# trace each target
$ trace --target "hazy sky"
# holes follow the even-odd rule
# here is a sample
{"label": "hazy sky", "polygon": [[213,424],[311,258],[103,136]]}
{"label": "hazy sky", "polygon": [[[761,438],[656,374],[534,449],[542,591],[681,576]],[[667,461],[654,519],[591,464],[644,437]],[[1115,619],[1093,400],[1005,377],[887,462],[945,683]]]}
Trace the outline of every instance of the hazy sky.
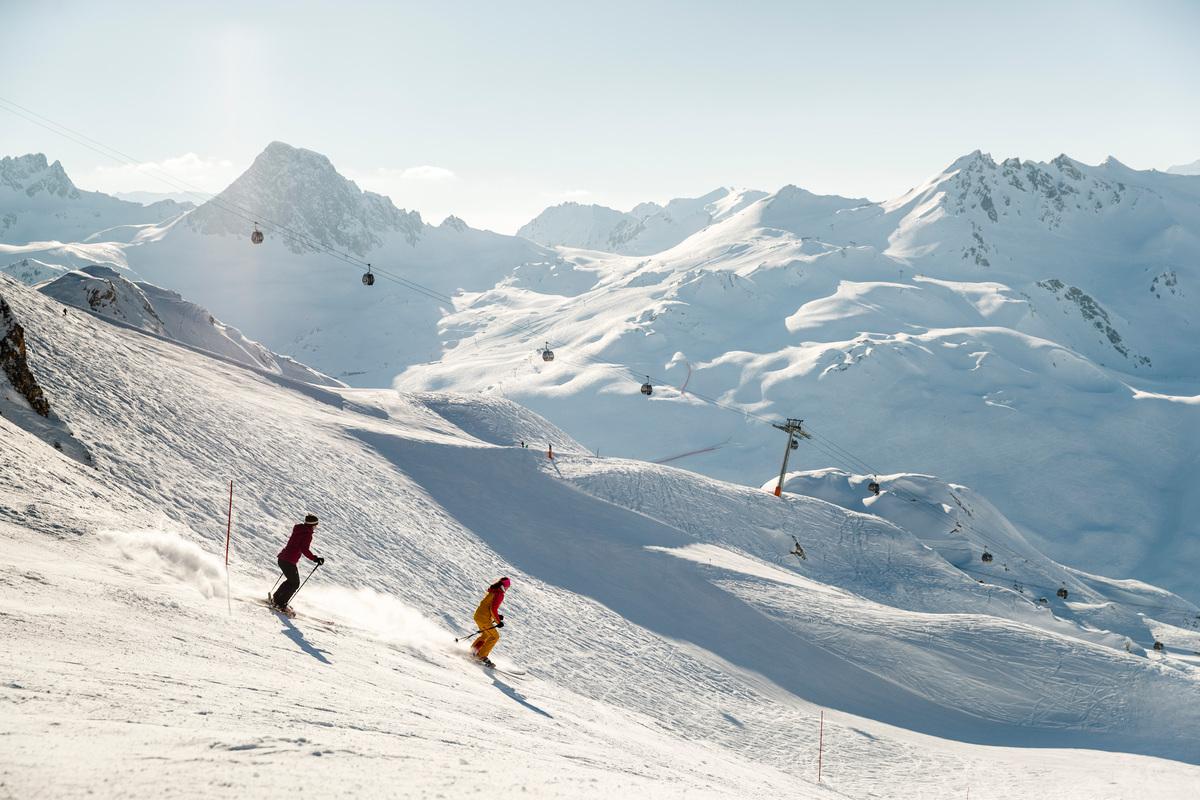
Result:
{"label": "hazy sky", "polygon": [[[640,201],[701,194],[721,184],[773,189],[791,182],[814,191],[882,199],[896,195],[972,149],[1042,161],[1063,152],[1092,164],[1111,154],[1135,168],[1162,168],[1200,158],[1200,2],[653,2],[321,2],[40,2],[0,0],[0,95],[211,191],[222,188],[274,139],[326,153],[343,174],[436,222],[453,212],[474,225],[510,232],[548,205],[570,199],[627,208]],[[89,189],[168,191],[143,169],[119,164],[0,110],[0,156],[40,151],[61,160],[78,184]]]}

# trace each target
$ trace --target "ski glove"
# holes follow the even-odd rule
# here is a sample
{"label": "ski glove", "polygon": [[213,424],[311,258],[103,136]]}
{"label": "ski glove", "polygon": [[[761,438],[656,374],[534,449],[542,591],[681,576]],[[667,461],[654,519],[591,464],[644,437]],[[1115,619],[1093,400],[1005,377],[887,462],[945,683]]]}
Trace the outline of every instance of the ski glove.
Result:
{"label": "ski glove", "polygon": [[502,619],[497,622],[495,627],[499,628],[503,628],[504,627],[504,623]]}
{"label": "ski glove", "polygon": [[498,621],[503,621],[504,619],[504,615],[502,614],[498,614]]}
{"label": "ski glove", "polygon": [[315,560],[317,566],[321,566],[325,563],[325,559],[322,557],[317,557]]}

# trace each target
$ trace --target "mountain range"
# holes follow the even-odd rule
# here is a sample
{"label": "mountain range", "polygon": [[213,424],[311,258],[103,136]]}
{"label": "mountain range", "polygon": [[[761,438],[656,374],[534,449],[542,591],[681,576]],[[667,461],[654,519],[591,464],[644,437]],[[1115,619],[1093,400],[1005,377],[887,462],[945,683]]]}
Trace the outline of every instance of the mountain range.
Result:
{"label": "mountain range", "polygon": [[[542,243],[475,230],[453,217],[436,226],[347,181],[323,155],[275,142],[214,201],[159,223],[139,226],[125,241],[100,237],[0,245],[32,276],[99,263],[178,292],[267,346],[353,385],[503,395],[529,405],[592,450],[678,464],[722,479],[758,486],[778,463],[784,440],[767,422],[796,416],[818,434],[793,454],[793,467],[877,473],[924,472],[979,487],[1048,555],[1099,573],[1131,575],[1200,597],[1191,565],[1200,557],[1190,473],[1196,466],[1200,370],[1195,341],[1200,250],[1200,179],[1131,169],[1112,159],[1092,167],[1064,156],[1042,163],[970,152],[900,197],[881,202],[814,194],[794,185],[770,193],[730,189],[625,211],[567,204],[549,209],[521,230]],[[378,270],[374,287],[360,283],[367,262]],[[256,225],[266,241],[249,242]]]}
{"label": "mountain range", "polygon": [[99,192],[89,192],[78,189],[68,176],[58,160],[50,164],[42,153],[0,158],[0,242],[22,243],[40,241],[81,242],[94,236],[106,239],[127,240],[121,228],[162,222],[186,212],[193,204],[163,199],[148,205],[121,200]]}
{"label": "mountain range", "polygon": [[537,217],[518,230],[517,235],[548,246],[563,246],[633,255],[649,255],[670,248],[709,225],[729,217],[768,193],[760,191],[722,187],[698,198],[675,198],[663,206],[653,202],[642,202],[627,213],[597,205],[582,205],[570,202],[548,208]]}
{"label": "mountain range", "polygon": [[[1189,566],[1200,559],[1190,473],[1197,467],[1200,397],[1196,294],[1200,277],[1200,179],[1130,169],[1113,159],[1092,167],[1062,156],[1050,162],[1001,161],[975,151],[900,197],[883,203],[817,195],[788,186],[651,257],[559,250],[571,265],[553,278],[526,266],[506,286],[443,320],[443,329],[475,337],[471,347],[448,349],[440,362],[410,366],[395,383],[402,390],[485,390],[518,399],[599,451],[674,463],[728,480],[759,483],[786,440],[766,422],[801,417],[819,436],[794,454],[792,464],[886,473],[901,469],[934,474],[982,488],[1043,550],[1097,571],[1121,571],[1189,593],[1200,591]],[[548,345],[558,358],[544,364],[535,351]],[[655,388],[649,399],[638,390],[648,380]]]}

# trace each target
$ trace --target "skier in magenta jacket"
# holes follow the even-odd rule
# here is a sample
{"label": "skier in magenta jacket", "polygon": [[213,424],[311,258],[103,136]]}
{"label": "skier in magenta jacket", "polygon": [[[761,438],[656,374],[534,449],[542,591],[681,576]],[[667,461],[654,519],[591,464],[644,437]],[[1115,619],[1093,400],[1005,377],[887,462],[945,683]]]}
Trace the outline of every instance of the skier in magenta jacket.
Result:
{"label": "skier in magenta jacket", "polygon": [[285,577],[283,584],[269,598],[273,605],[280,610],[291,613],[288,603],[300,585],[298,563],[301,555],[321,566],[324,562],[324,558],[314,555],[310,549],[315,529],[320,522],[314,514],[308,514],[303,522],[294,526],[288,542],[278,555],[278,565]]}

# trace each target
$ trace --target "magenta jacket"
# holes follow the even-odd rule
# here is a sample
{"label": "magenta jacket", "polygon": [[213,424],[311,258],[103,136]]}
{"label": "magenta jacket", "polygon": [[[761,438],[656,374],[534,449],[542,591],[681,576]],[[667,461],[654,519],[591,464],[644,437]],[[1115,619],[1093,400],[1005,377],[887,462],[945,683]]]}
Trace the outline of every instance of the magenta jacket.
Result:
{"label": "magenta jacket", "polygon": [[314,525],[301,523],[294,526],[290,537],[285,547],[279,552],[278,559],[290,562],[294,564],[298,563],[302,554],[311,561],[316,561],[316,557],[311,553],[310,548],[314,532]]}

